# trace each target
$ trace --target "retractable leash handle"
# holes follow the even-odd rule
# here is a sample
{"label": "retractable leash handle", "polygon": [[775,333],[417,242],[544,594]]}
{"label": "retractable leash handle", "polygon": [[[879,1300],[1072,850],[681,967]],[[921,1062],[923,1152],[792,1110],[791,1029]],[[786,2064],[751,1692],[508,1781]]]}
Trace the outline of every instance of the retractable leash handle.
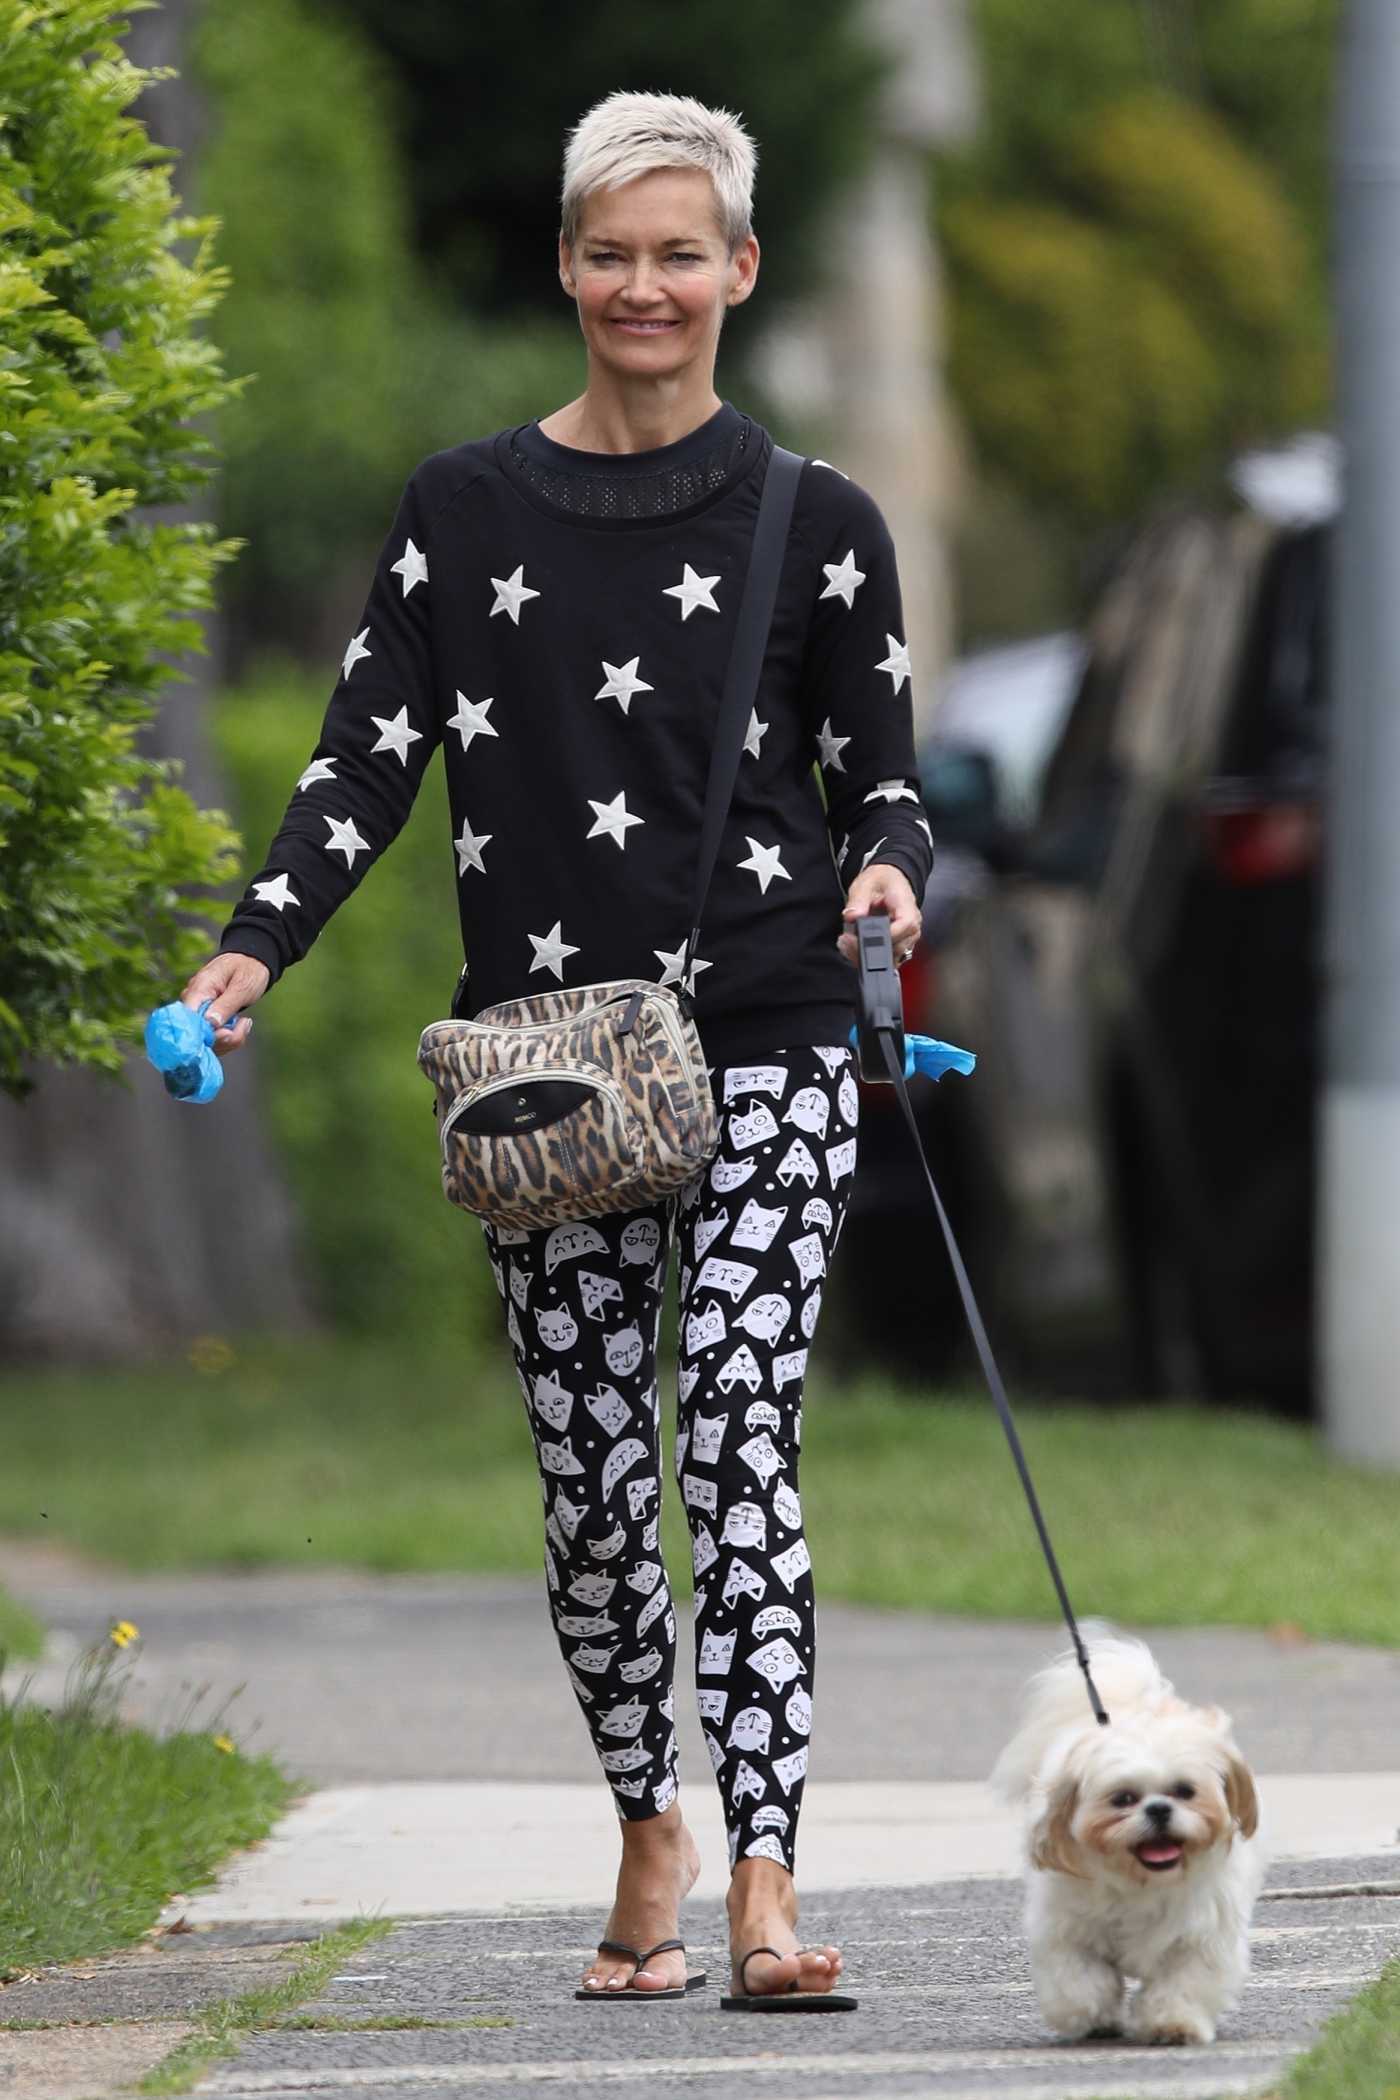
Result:
{"label": "retractable leash handle", "polygon": [[905,1084],[905,1048],[902,1001],[887,909],[879,904],[855,920],[859,971],[856,1033],[860,1074],[865,1080],[893,1081],[934,1201],[981,1366],[1005,1430],[1098,1724],[1107,1726],[1109,1718],[1092,1679],[1088,1655],[1078,1629],[1045,1524],[1009,1406],[959,1250],[927,1162]]}

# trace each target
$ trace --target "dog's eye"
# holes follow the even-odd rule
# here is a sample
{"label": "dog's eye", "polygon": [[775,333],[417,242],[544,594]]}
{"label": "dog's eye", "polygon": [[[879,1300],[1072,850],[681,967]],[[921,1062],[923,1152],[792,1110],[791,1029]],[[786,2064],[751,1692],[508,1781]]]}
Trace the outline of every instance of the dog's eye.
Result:
{"label": "dog's eye", "polygon": [[1127,1808],[1136,1804],[1139,1798],[1137,1794],[1130,1790],[1121,1790],[1111,1797],[1111,1805],[1117,1808]]}
{"label": "dog's eye", "polygon": [[1172,1790],[1176,1797],[1185,1800],[1193,1799],[1196,1791],[1194,1785],[1187,1783],[1180,1783]]}

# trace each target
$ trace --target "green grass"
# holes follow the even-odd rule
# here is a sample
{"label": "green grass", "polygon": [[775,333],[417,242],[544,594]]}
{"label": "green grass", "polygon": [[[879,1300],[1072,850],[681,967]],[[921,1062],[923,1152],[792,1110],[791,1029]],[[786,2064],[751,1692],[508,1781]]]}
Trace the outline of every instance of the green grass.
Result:
{"label": "green grass", "polygon": [[[135,1569],[268,1564],[541,1573],[541,1503],[521,1394],[503,1350],[481,1362],[439,1357],[410,1361],[392,1349],[264,1346],[242,1352],[210,1340],[194,1356],[127,1372],[14,1374],[5,1382],[6,1463],[0,1483],[0,1533],[53,1535]],[[1318,1432],[1259,1414],[1179,1405],[1115,1409],[1022,1402],[1016,1421],[1076,1613],[1135,1623],[1291,1624],[1311,1636],[1400,1643],[1400,1478],[1331,1459]],[[826,1380],[814,1365],[804,1408],[801,1485],[819,1596],[988,1617],[1057,1621],[1057,1604],[999,1421],[989,1399]],[[670,1466],[675,1377],[663,1333],[664,1548],[680,1597],[689,1595],[689,1555]]]}
{"label": "green grass", "polygon": [[236,2056],[250,2035],[271,2024],[317,1993],[346,1959],[393,1931],[396,1920],[362,1916],[336,1927],[316,1939],[280,1982],[207,2005],[193,2014],[193,2030],[134,2087],[142,2094],[181,2094],[189,2091],[216,2062]]}
{"label": "green grass", "polygon": [[170,1893],[190,1891],[211,1880],[229,1851],[266,1835],[300,1787],[265,1756],[245,1757],[214,1722],[174,1728],[160,1738],[115,1720],[123,1645],[110,1637],[84,1653],[70,1676],[66,1697],[52,1711],[0,1698],[0,1979],[37,1964],[70,1960],[129,1945],[153,1924]]}
{"label": "green grass", "polygon": [[1379,1977],[1326,2024],[1312,2048],[1292,2066],[1278,2091],[1279,2100],[1400,2100],[1400,1956],[1389,1961]]}
{"label": "green grass", "polygon": [[0,1653],[7,1652],[16,1658],[34,1660],[42,1653],[45,1639],[45,1629],[41,1621],[19,1602],[0,1590]]}

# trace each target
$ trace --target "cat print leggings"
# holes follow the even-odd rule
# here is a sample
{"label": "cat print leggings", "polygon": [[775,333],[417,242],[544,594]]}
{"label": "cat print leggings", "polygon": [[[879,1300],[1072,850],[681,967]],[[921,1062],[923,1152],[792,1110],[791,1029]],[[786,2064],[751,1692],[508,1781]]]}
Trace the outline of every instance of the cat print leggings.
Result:
{"label": "cat print leggings", "polygon": [[658,1539],[661,1480],[657,1347],[671,1246],[679,1224],[678,1397],[674,1466],[690,1530],[695,1588],[696,1693],[701,1725],[721,1793],[732,1869],[740,1855],[769,1857],[792,1870],[811,1726],[815,1639],[813,1586],[797,1485],[803,1379],[826,1276],[849,1202],[855,1162],[858,1103],[855,1049],[841,1044],[780,1049],[758,1062],[708,1068],[721,1130],[719,1150],[701,1174],[651,1206],[528,1231],[482,1223],[540,1466],[549,1604],[562,1655],[621,1819],[661,1814],[678,1792],[674,1678],[676,1621]]}

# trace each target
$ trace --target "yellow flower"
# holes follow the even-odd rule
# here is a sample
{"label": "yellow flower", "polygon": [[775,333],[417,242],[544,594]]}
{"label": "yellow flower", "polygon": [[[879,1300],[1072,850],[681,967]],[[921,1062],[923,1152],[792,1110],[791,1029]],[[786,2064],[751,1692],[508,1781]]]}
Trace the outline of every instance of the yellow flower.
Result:
{"label": "yellow flower", "polygon": [[212,1739],[215,1747],[221,1751],[230,1754],[235,1753],[235,1744],[227,1735],[222,1734]]}
{"label": "yellow flower", "polygon": [[119,1621],[111,1627],[110,1637],[114,1644],[123,1649],[130,1641],[139,1637],[139,1630],[131,1621]]}
{"label": "yellow flower", "polygon": [[215,1332],[194,1337],[187,1352],[188,1360],[196,1371],[205,1374],[217,1373],[228,1369],[235,1360],[235,1351],[226,1337]]}

